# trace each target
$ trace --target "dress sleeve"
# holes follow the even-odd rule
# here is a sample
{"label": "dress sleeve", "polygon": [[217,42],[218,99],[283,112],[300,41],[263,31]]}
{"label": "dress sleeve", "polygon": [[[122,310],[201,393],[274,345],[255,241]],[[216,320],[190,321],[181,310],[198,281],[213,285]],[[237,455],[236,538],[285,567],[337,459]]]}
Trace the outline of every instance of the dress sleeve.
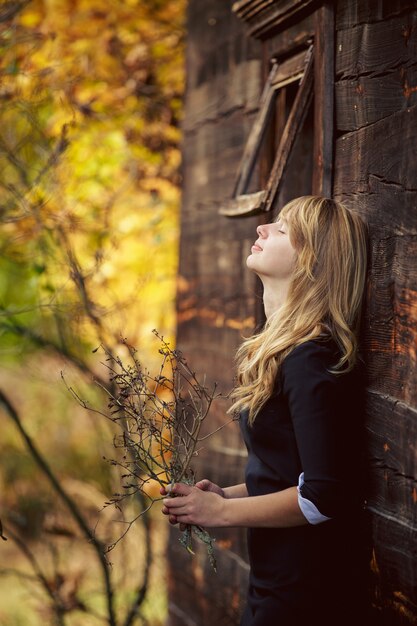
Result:
{"label": "dress sleeve", "polygon": [[335,353],[322,344],[315,342],[306,342],[293,350],[284,361],[282,368],[283,393],[287,399],[302,468],[298,488],[300,508],[310,523],[318,523],[343,515],[346,508],[346,479],[347,471],[345,455],[349,440],[349,431],[344,404],[346,400],[346,378],[348,374],[332,374],[327,370],[335,365]]}

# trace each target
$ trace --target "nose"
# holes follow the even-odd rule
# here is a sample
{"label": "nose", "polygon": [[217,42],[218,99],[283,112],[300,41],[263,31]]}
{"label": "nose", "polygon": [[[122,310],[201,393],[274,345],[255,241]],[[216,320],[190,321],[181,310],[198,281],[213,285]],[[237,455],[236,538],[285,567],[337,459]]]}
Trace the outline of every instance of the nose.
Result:
{"label": "nose", "polygon": [[265,234],[265,230],[264,225],[259,225],[256,229],[258,236],[264,238],[266,233]]}

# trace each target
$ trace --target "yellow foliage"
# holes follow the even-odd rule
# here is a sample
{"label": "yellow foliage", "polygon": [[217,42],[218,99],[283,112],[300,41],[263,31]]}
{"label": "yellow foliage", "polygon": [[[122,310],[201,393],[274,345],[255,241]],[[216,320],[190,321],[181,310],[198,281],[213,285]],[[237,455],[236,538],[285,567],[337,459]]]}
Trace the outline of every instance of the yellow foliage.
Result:
{"label": "yellow foliage", "polygon": [[[145,2],[137,0],[109,3],[105,0],[32,0],[14,19],[6,36],[1,67],[3,79],[2,89],[11,94],[11,104],[1,110],[3,124],[8,130],[0,139],[10,153],[0,152],[0,164],[9,188],[0,188],[0,201],[9,205],[19,218],[8,224],[7,250],[12,257],[31,258],[44,270],[39,279],[39,301],[45,302],[45,295],[78,311],[72,320],[78,325],[78,337],[94,344],[97,329],[89,317],[82,314],[82,305],[68,265],[68,252],[75,256],[84,280],[108,333],[120,333],[142,346],[154,342],[144,339],[151,328],[156,327],[169,336],[173,336],[178,227],[181,103],[184,86],[183,51],[185,0]],[[64,127],[66,146],[58,151]]]}

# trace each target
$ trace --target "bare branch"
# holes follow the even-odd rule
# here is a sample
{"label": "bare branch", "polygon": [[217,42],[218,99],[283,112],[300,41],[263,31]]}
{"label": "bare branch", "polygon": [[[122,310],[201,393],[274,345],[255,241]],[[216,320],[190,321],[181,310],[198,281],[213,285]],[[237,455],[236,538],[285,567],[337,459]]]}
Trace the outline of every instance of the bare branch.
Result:
{"label": "bare branch", "polygon": [[105,555],[105,546],[96,537],[87,524],[80,510],[74,501],[62,486],[45,459],[27,432],[17,412],[5,394],[0,389],[0,407],[14,422],[32,457],[62,501],[63,501],[84,536],[93,547],[100,563],[105,586],[107,603],[109,626],[117,626],[114,608],[114,592],[110,576],[110,567]]}
{"label": "bare branch", "polygon": [[[210,433],[200,437],[201,430],[211,408],[213,400],[221,396],[216,391],[216,384],[211,391],[200,382],[180,352],[172,349],[162,336],[153,330],[161,345],[159,352],[162,358],[158,374],[153,376],[141,364],[136,355],[137,351],[124,340],[120,341],[128,352],[128,361],[124,361],[102,345],[112,389],[95,381],[108,397],[108,412],[105,416],[122,429],[122,436],[114,438],[115,447],[124,449],[124,460],[128,455],[134,463],[133,471],[130,462],[111,460],[111,464],[118,465],[126,472],[122,478],[125,482],[122,486],[124,493],[114,494],[107,504],[117,504],[129,497],[139,493],[148,503],[143,512],[148,511],[155,501],[147,495],[147,486],[154,481],[162,487],[182,481],[192,485],[195,481],[191,465],[199,450],[199,444],[234,420],[230,420]],[[195,531],[207,545],[211,562],[215,565],[211,537],[205,530],[196,527]],[[102,413],[90,407],[70,386],[70,392],[84,408]],[[188,529],[183,543],[190,550],[191,533]],[[129,523],[123,537],[137,518]]]}

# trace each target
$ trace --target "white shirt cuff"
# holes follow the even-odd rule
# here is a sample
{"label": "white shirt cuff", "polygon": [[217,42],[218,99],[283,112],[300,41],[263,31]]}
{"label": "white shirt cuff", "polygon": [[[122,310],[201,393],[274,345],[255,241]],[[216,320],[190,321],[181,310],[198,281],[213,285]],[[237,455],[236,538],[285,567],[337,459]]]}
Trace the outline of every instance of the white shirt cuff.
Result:
{"label": "white shirt cuff", "polygon": [[321,514],[313,502],[303,497],[300,492],[300,488],[304,483],[304,472],[302,472],[299,477],[299,480],[297,488],[298,494],[298,503],[301,510],[303,514],[307,520],[310,524],[318,524],[330,520],[331,518]]}

